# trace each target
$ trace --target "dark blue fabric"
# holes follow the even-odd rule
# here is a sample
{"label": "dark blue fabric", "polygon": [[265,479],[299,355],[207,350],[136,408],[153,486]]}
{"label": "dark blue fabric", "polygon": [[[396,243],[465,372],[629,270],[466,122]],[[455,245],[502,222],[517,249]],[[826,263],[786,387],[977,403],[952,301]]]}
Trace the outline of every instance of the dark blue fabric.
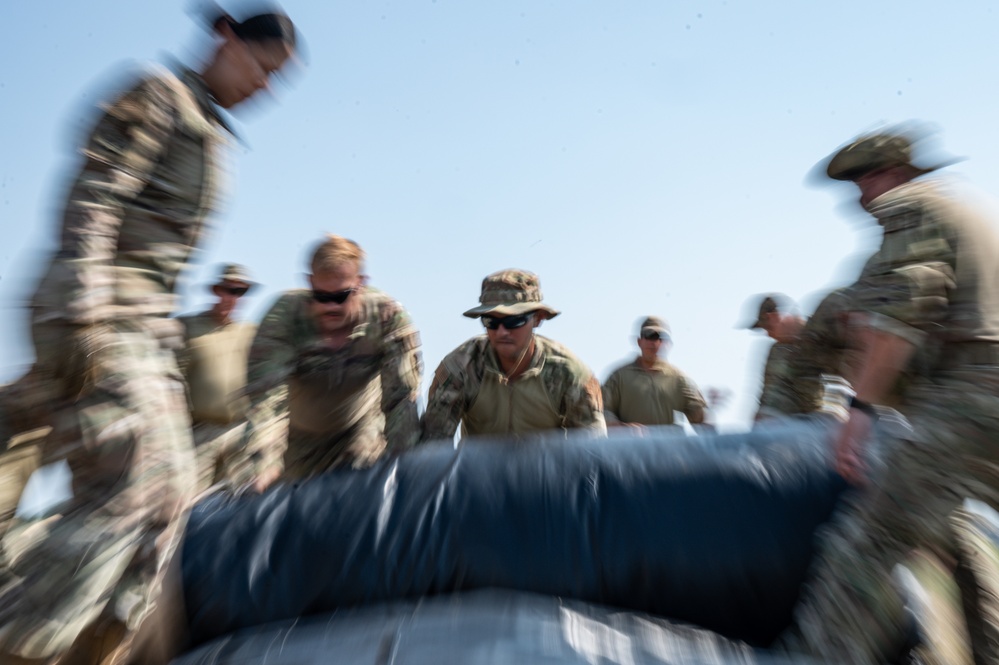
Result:
{"label": "dark blue fabric", "polygon": [[556,439],[516,443],[492,441],[425,446],[366,470],[333,472],[296,486],[279,486],[258,497],[212,497],[196,507],[190,519],[183,554],[186,603],[195,644],[240,628],[362,604],[488,588],[499,588],[578,599],[683,620],[756,645],[766,645],[787,625],[811,557],[813,532],[830,514],[844,483],[827,469],[828,425],[806,420],[745,434],[686,438],[613,436],[608,439]]}

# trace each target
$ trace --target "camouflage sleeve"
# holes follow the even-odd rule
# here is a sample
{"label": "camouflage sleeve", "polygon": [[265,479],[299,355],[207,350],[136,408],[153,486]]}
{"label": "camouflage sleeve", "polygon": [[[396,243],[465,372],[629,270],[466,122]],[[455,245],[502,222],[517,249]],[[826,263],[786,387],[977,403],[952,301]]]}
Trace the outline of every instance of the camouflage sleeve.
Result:
{"label": "camouflage sleeve", "polygon": [[422,419],[422,442],[453,439],[459,423],[466,409],[464,373],[449,363],[450,355],[441,362],[436,371],[430,387],[427,407]]}
{"label": "camouflage sleeve", "polygon": [[603,411],[603,401],[600,383],[588,368],[582,367],[575,372],[568,384],[562,401],[565,427],[569,429],[585,429],[606,434],[607,429]]}
{"label": "camouflage sleeve", "polygon": [[417,404],[422,378],[423,366],[419,334],[407,313],[395,302],[387,313],[388,320],[383,328],[385,348],[381,369],[382,399],[382,410],[385,416],[385,434],[389,450],[405,450],[417,444],[420,438],[420,426]]}
{"label": "camouflage sleeve", "polygon": [[924,340],[926,331],[944,319],[948,312],[950,296],[955,286],[956,241],[948,228],[927,209],[899,206],[889,214],[881,213],[880,219],[885,228],[883,245],[867,264],[854,292],[858,310],[868,312],[870,324],[918,346]]}
{"label": "camouflage sleeve", "polygon": [[117,250],[119,230],[126,204],[141,192],[165,149],[174,126],[176,109],[174,94],[166,82],[153,77],[147,79],[108,105],[83,149],[84,163],[73,185],[62,221],[59,254],[63,274],[59,283],[63,289],[64,317],[71,322],[83,325],[107,319],[111,314],[114,287],[111,264]]}
{"label": "camouflage sleeve", "polygon": [[792,381],[790,374],[791,370],[789,364],[790,347],[784,344],[774,343],[770,349],[764,370],[763,383],[759,401],[759,409],[754,419],[758,420],[796,412],[794,402],[789,385]]}
{"label": "camouflage sleeve", "polygon": [[288,394],[287,379],[294,369],[297,357],[297,347],[294,337],[294,322],[299,301],[291,294],[280,297],[267,313],[258,328],[250,348],[247,365],[247,385],[245,391],[249,403],[246,428],[239,450],[228,456],[225,476],[237,484],[248,482],[271,468],[281,469],[288,439]]}
{"label": "camouflage sleeve", "polygon": [[603,411],[606,423],[608,424],[621,422],[617,413],[620,406],[620,371],[615,369],[603,385],[601,390],[603,405]]}

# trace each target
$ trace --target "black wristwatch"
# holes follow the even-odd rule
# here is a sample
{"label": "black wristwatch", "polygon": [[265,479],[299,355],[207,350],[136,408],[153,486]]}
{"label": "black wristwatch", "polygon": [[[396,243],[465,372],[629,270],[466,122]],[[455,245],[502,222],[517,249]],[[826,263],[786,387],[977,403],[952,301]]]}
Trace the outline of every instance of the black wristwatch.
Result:
{"label": "black wristwatch", "polygon": [[871,418],[876,420],[878,417],[878,413],[874,406],[869,403],[859,399],[855,396],[850,399],[850,408],[859,410],[867,415]]}

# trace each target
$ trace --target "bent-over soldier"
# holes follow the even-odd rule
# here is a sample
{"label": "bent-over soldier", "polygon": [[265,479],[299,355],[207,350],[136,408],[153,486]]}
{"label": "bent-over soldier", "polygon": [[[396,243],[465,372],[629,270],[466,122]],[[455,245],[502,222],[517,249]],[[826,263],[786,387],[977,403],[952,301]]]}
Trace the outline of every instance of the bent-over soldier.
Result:
{"label": "bent-over soldier", "polygon": [[586,365],[564,346],[534,332],[541,323],[558,315],[558,311],[544,304],[537,276],[527,271],[510,269],[491,274],[483,280],[479,306],[465,312],[463,316],[481,319],[487,334],[472,338],[447,355],[437,369],[430,388],[428,404],[423,420],[423,440],[452,439],[460,421],[463,436],[492,435],[519,436],[542,431],[580,429],[606,433],[599,383]]}
{"label": "bent-over soldier", "polygon": [[396,300],[366,284],[363,250],[353,241],[331,234],[316,247],[311,260],[310,289],[289,291],[278,298],[260,324],[249,355],[247,392],[250,402],[248,424],[241,450],[227,462],[226,477],[246,480],[253,478],[260,489],[278,477],[298,479],[339,467],[363,467],[373,463],[388,451],[403,451],[419,442],[418,397],[422,374],[422,360],[418,333],[406,311]]}

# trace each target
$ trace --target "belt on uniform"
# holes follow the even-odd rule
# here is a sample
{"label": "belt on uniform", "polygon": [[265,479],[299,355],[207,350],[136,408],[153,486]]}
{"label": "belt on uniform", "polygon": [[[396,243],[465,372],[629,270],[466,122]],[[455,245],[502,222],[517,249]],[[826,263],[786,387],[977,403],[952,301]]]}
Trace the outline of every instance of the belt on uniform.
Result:
{"label": "belt on uniform", "polygon": [[978,342],[957,342],[945,344],[940,354],[940,365],[952,367],[963,365],[999,365],[999,343],[986,341]]}

